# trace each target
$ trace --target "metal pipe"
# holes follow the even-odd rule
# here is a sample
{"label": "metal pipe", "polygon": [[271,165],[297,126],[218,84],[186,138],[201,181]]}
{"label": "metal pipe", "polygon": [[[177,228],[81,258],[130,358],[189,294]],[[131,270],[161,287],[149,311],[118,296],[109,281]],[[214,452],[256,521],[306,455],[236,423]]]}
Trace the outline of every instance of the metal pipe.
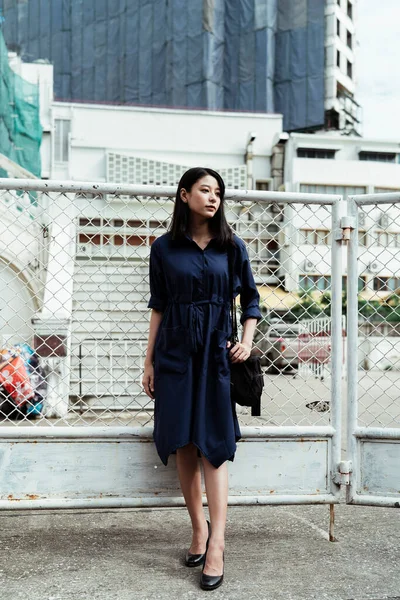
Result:
{"label": "metal pipe", "polygon": [[400,193],[396,192],[392,193],[387,193],[371,194],[359,195],[353,197],[357,205],[360,206],[374,204],[385,204],[400,203]]}
{"label": "metal pipe", "polygon": [[[151,497],[119,498],[57,499],[53,499],[17,500],[0,500],[0,510],[50,509],[54,510],[63,509],[137,508],[146,507],[184,507],[185,503],[182,496],[173,497],[149,496]],[[306,495],[301,495],[233,496],[228,496],[228,504],[232,506],[261,505],[293,505],[316,504],[329,504],[336,503],[340,500],[328,494],[308,494]],[[203,504],[207,504],[206,498],[203,496]]]}
{"label": "metal pipe", "polygon": [[[331,300],[331,341],[332,345],[331,356],[331,367],[332,371],[331,386],[331,397],[332,425],[337,433],[332,442],[332,472],[336,471],[341,460],[341,433],[342,411],[342,358],[343,354],[342,333],[342,240],[336,239],[332,234],[331,265],[332,263],[331,280],[331,287],[332,291]],[[340,229],[340,214],[341,202],[339,201],[332,206],[332,232],[336,231]],[[340,486],[335,485],[331,477],[332,492],[340,495]]]}
{"label": "metal pipe", "polygon": [[354,493],[351,500],[351,504],[355,505],[372,506],[384,506],[392,508],[400,508],[400,500],[399,496],[395,497],[373,496],[368,495],[362,496]]}
{"label": "metal pipe", "polygon": [[329,535],[329,540],[330,542],[334,542],[339,541],[335,538],[334,534],[335,514],[334,509],[335,505],[334,504],[330,504],[330,516]]}
{"label": "metal pipe", "polygon": [[79,355],[78,353],[79,362],[79,410],[82,415],[83,411],[83,407],[82,386],[82,343],[80,343],[79,346]]}
{"label": "metal pipe", "polygon": [[[8,426],[0,427],[0,440],[9,439],[83,439],[125,439],[129,440],[133,438],[151,440],[153,435],[153,426],[133,427],[122,426],[118,427],[96,426],[57,426],[39,427],[33,425],[29,427]],[[241,426],[242,440],[258,440],[262,438],[285,439],[290,438],[302,440],[319,438],[323,439],[334,437],[335,429],[329,426],[304,426],[300,428],[296,426],[252,426]]]}
{"label": "metal pipe", "polygon": [[369,427],[356,427],[354,431],[354,436],[359,439],[377,439],[396,440],[400,440],[400,428],[391,428]]}
{"label": "metal pipe", "polygon": [[347,458],[352,461],[353,467],[353,476],[350,484],[347,488],[347,501],[351,502],[354,491],[358,486],[358,467],[357,442],[354,433],[357,427],[357,415],[358,409],[357,405],[358,393],[358,227],[357,218],[358,208],[355,199],[349,195],[348,203],[349,216],[354,217],[356,221],[356,227],[351,230],[350,237],[348,244],[348,272],[347,317],[347,432]]}
{"label": "metal pipe", "polygon": [[[133,185],[112,183],[96,183],[72,181],[8,179],[0,178],[0,190],[37,191],[47,193],[55,192],[60,193],[86,193],[104,195],[124,195],[137,196],[176,197],[176,186]],[[225,199],[266,202],[293,203],[327,205],[332,205],[342,198],[338,195],[267,191],[249,190],[227,189],[225,195]]]}

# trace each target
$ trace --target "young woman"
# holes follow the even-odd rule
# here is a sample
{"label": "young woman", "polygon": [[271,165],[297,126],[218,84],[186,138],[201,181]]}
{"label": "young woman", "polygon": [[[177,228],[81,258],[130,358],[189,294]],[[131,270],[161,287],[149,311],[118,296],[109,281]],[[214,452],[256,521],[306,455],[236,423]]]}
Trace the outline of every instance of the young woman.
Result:
{"label": "young woman", "polygon": [[[142,383],[148,396],[155,399],[154,416],[154,439],[160,459],[166,465],[170,454],[175,452],[179,479],[193,529],[192,542],[185,560],[187,566],[203,565],[200,584],[203,589],[217,589],[223,580],[224,541],[228,495],[228,477],[227,460],[233,461],[240,432],[235,407],[230,397],[230,362],[243,362],[250,356],[256,324],[261,317],[258,294],[244,242],[233,233],[226,220],[224,212],[224,183],[219,173],[207,168],[191,168],[183,175],[178,186],[172,221],[168,232],[153,241],[150,258],[150,300],[147,306],[152,309],[147,350]],[[230,246],[232,251],[234,272],[233,281],[234,296],[240,293],[243,330],[241,342],[233,345],[228,341],[232,331],[230,308],[231,298],[227,251]],[[207,499],[211,524],[205,518],[202,502],[201,474],[198,456],[202,459]]]}

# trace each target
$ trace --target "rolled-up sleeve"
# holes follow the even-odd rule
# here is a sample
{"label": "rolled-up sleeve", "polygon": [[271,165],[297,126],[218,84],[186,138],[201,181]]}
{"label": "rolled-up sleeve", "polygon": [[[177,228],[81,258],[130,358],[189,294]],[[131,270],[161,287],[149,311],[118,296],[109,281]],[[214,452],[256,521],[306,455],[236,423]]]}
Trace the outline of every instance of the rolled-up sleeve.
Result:
{"label": "rolled-up sleeve", "polygon": [[254,318],[258,321],[263,318],[259,308],[260,296],[255,283],[247,250],[243,241],[242,240],[239,247],[240,253],[239,269],[240,285],[240,303],[242,311],[240,321],[242,325],[248,318]]}
{"label": "rolled-up sleeve", "polygon": [[150,298],[148,303],[148,307],[162,312],[164,311],[167,303],[166,288],[165,280],[163,271],[159,245],[155,241],[151,246],[149,267],[150,289]]}

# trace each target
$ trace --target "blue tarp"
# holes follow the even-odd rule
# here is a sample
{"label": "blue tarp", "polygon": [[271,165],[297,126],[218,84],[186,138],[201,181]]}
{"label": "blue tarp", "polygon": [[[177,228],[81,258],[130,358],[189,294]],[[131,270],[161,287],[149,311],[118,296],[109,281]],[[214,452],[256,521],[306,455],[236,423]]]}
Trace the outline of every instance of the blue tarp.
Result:
{"label": "blue tarp", "polygon": [[324,20],[324,14],[325,4],[324,0],[279,0],[278,7],[278,16],[275,47],[275,111],[284,114],[284,129],[290,131],[321,126],[324,122],[324,43],[325,39]]}
{"label": "blue tarp", "polygon": [[283,112],[285,129],[294,130],[323,125],[324,118],[324,0],[23,0],[0,0],[0,6],[6,19],[2,29],[8,45],[20,50],[24,60],[49,59],[54,65],[56,99],[215,109],[231,109],[243,111]]}

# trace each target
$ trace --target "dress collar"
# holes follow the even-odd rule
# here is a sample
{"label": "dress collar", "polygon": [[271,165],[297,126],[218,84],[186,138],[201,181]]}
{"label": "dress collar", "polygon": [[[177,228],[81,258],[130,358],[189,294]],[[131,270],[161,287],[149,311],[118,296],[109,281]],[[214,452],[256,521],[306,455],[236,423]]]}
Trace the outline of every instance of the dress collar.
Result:
{"label": "dress collar", "polygon": [[[194,241],[191,235],[187,233],[186,232],[185,237],[186,239],[192,242]],[[215,236],[211,238],[209,243],[210,243],[218,237],[216,236]]]}

